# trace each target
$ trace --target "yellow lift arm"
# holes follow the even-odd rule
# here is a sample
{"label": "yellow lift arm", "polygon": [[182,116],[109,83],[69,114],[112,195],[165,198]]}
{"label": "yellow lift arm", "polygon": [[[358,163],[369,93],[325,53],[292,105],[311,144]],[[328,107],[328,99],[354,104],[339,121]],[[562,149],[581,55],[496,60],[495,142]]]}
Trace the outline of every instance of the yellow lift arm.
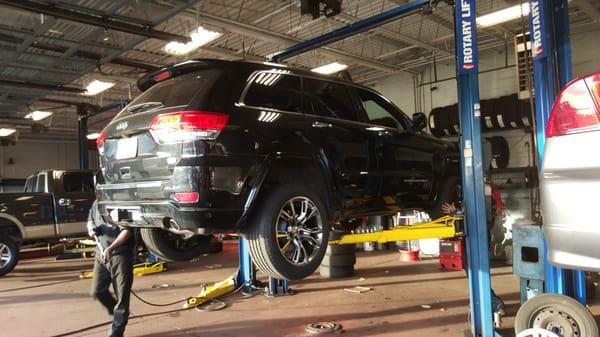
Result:
{"label": "yellow lift arm", "polygon": [[445,216],[429,222],[423,222],[410,225],[398,226],[392,229],[368,233],[351,234],[343,235],[339,240],[329,241],[329,245],[353,244],[367,242],[375,242],[382,243],[407,240],[413,240],[431,238],[452,238],[463,233],[456,227],[463,217],[449,216]]}

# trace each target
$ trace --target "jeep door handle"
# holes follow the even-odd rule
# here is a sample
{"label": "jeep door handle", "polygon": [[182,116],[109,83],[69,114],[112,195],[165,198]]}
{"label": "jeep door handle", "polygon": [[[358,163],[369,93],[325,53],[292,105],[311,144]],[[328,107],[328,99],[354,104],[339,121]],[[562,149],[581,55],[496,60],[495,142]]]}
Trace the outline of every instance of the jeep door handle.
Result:
{"label": "jeep door handle", "polygon": [[58,202],[60,206],[70,206],[71,204],[71,199],[65,198],[60,198]]}
{"label": "jeep door handle", "polygon": [[332,124],[318,121],[312,123],[312,127],[319,128],[332,128],[333,126]]}

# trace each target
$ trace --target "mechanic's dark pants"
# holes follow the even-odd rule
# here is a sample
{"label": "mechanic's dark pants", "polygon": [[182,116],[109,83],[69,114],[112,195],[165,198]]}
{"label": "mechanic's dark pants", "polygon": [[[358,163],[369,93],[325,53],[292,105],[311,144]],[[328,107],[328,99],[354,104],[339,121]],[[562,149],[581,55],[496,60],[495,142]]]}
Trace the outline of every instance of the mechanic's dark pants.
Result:
{"label": "mechanic's dark pants", "polygon": [[[128,320],[129,315],[130,293],[133,281],[133,269],[134,259],[132,254],[127,255],[113,255],[108,264],[104,264],[96,259],[94,266],[92,286],[92,296],[99,300],[113,317],[113,321],[109,337],[122,337],[124,333]],[[114,296],[108,291],[111,284],[113,288]]]}

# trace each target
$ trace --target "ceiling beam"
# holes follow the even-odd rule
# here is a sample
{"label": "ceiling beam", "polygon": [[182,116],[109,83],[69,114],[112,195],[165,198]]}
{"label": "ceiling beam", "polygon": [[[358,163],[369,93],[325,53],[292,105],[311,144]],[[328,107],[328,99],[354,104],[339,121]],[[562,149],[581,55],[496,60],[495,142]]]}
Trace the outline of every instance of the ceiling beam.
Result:
{"label": "ceiling beam", "polygon": [[[132,59],[118,58],[114,58],[110,63],[152,71],[159,69],[159,67],[155,65]],[[62,54],[69,50],[69,48],[61,45],[55,45],[37,41],[34,41],[30,47],[31,48],[54,52]],[[77,50],[73,54],[73,56],[84,58],[98,62],[103,58],[103,55],[92,52]],[[0,33],[0,41],[17,44],[20,44],[25,40],[20,38],[5,34]],[[12,51],[17,55],[16,51]]]}
{"label": "ceiling beam", "polygon": [[600,20],[600,10],[596,7],[588,0],[571,0],[571,4],[577,7],[589,17],[593,20],[598,21],[596,20]]}
{"label": "ceiling beam", "polygon": [[[381,35],[386,36],[391,39],[400,41],[404,43],[412,46],[416,46],[427,50],[434,51],[438,54],[448,56],[452,55],[452,53],[428,43],[415,39],[405,35],[383,27],[378,27],[373,29],[374,32]],[[354,23],[362,19],[349,14],[344,12],[337,15],[337,16],[350,23]]]}
{"label": "ceiling beam", "polygon": [[69,86],[66,86],[62,84],[30,81],[26,81],[14,79],[0,79],[0,85],[4,85],[16,87],[31,88],[35,89],[48,90],[52,90],[69,92],[76,93],[85,93],[86,89]]}
{"label": "ceiling beam", "polygon": [[17,1],[5,0],[0,0],[0,5],[44,14],[67,20],[127,33],[165,41],[177,41],[185,43],[190,41],[189,37],[157,30],[153,29],[151,25],[143,25],[117,20],[109,16],[101,16],[84,11],[83,7],[81,11],[77,11],[61,7],[61,3],[51,3],[49,2],[43,3],[26,0]]}
{"label": "ceiling beam", "polygon": [[[250,37],[257,37],[271,41],[285,47],[291,46],[303,41],[303,40],[283,34],[230,19],[214,15],[204,12],[196,12],[187,10],[179,14],[194,20],[198,18],[201,22],[223,28],[236,33]],[[343,60],[387,72],[399,71],[401,68],[391,64],[360,56],[329,47],[324,47],[319,49],[319,53],[339,60]],[[170,5],[167,1],[160,1],[160,3]]]}

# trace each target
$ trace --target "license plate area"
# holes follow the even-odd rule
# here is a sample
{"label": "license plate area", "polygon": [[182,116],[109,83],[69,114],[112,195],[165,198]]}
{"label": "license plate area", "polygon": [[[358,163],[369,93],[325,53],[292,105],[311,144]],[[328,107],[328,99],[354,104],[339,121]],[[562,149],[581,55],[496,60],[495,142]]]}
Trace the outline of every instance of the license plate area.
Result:
{"label": "license plate area", "polygon": [[142,220],[141,211],[137,208],[115,208],[113,209],[108,209],[109,214],[113,221],[122,222],[130,222]]}
{"label": "license plate area", "polygon": [[133,158],[137,156],[138,148],[138,137],[127,138],[119,139],[117,143],[117,150],[115,156],[117,160]]}

